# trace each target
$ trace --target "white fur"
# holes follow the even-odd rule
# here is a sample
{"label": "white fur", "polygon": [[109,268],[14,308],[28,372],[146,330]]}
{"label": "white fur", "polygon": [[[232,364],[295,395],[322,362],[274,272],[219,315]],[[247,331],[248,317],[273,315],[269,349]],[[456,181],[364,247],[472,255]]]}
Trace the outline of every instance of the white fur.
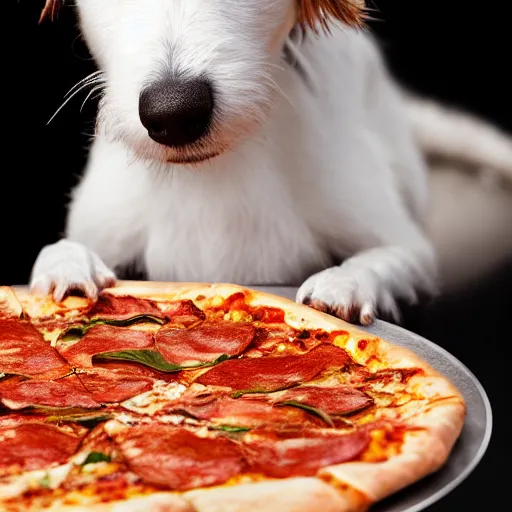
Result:
{"label": "white fur", "polygon": [[[415,301],[418,293],[431,292],[436,288],[436,264],[434,250],[424,231],[428,209],[428,182],[426,169],[408,120],[402,96],[389,77],[370,35],[333,25],[331,35],[307,35],[305,40],[288,37],[295,20],[295,0],[87,0],[77,0],[83,33],[104,75],[106,87],[99,117],[98,132],[82,182],[74,189],[67,226],[67,239],[42,250],[33,270],[31,288],[61,298],[69,288],[81,288],[92,297],[113,278],[109,271],[134,263],[145,268],[151,280],[234,282],[242,284],[302,284],[297,300],[311,302],[344,318],[368,323],[378,312],[398,316],[397,300]],[[166,73],[193,76],[207,74],[215,85],[214,129],[204,140],[181,153],[151,142],[138,117],[138,99],[142,87]],[[201,163],[187,166],[173,163],[184,156],[221,155]],[[301,69],[301,74],[283,59],[284,44]]]}

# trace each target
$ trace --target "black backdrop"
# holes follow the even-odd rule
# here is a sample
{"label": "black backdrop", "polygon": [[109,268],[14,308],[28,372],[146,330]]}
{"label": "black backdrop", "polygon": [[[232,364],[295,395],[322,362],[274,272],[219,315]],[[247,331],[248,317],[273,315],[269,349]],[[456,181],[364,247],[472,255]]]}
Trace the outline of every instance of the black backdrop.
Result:
{"label": "black backdrop", "polygon": [[[27,283],[32,263],[43,245],[56,241],[63,228],[67,195],[79,176],[85,160],[89,138],[94,126],[95,103],[91,100],[80,113],[85,94],[74,100],[46,127],[47,122],[61,103],[64,95],[75,83],[96,69],[76,31],[73,8],[65,8],[58,23],[38,26],[37,19],[44,0],[3,0],[3,46],[2,145],[4,154],[0,186],[3,220],[0,253],[0,284]],[[512,112],[510,66],[509,20],[496,1],[489,7],[483,4],[446,0],[413,1],[409,0],[377,0],[372,27],[381,40],[392,70],[403,83],[414,89],[472,111],[512,132]],[[495,489],[506,488],[511,467],[506,463],[508,427],[506,410],[511,406],[504,393],[506,367],[510,364],[510,333],[506,329],[512,307],[512,263],[496,275],[458,295],[438,301],[414,329],[448,349],[476,374],[487,390],[494,408],[495,430],[489,451],[481,464],[465,483],[431,510],[456,510],[485,501],[491,508],[508,497]]]}

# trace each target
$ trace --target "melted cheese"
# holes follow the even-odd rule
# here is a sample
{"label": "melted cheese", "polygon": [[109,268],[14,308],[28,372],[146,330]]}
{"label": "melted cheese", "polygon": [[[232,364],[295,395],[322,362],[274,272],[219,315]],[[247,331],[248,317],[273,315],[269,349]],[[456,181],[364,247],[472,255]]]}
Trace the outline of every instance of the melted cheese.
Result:
{"label": "melted cheese", "polygon": [[348,334],[336,336],[334,339],[333,344],[341,348],[345,349],[356,362],[365,366],[367,370],[376,371],[384,369],[388,367],[384,362],[379,359],[378,352],[379,342],[377,338],[368,337],[364,339]]}
{"label": "melted cheese", "polygon": [[39,329],[40,333],[42,334],[44,339],[50,343],[52,347],[56,347],[59,337],[64,330],[64,328],[57,328],[50,330],[46,329],[42,328],[44,329]]}
{"label": "melted cheese", "polygon": [[399,454],[403,445],[403,439],[398,438],[396,439],[390,439],[387,435],[385,430],[373,430],[370,435],[371,439],[369,446],[360,459],[366,462],[380,462],[386,460]]}
{"label": "melted cheese", "polygon": [[120,405],[128,410],[140,414],[149,415],[151,416],[165,407],[168,402],[176,400],[180,398],[187,389],[184,385],[174,382],[156,381],[152,390],[149,391],[127,400]]}
{"label": "melted cheese", "polygon": [[139,322],[141,323],[136,323],[130,326],[129,329],[132,330],[136,331],[153,332],[157,332],[161,327],[161,325],[157,323],[153,322]]}
{"label": "melted cheese", "polygon": [[252,316],[247,312],[239,310],[235,310],[229,312],[224,315],[224,320],[234,322],[252,322]]}
{"label": "melted cheese", "polygon": [[90,305],[89,301],[84,298],[72,296],[68,296],[62,303],[55,303],[50,296],[39,296],[26,294],[22,297],[20,301],[24,310],[31,319],[43,319],[47,318],[58,319],[64,319],[68,320],[81,317],[83,313]]}
{"label": "melted cheese", "polygon": [[67,464],[48,469],[28,472],[13,477],[8,483],[0,485],[0,499],[12,499],[22,495],[27,491],[41,489],[56,489],[64,482],[73,466],[72,462]]}

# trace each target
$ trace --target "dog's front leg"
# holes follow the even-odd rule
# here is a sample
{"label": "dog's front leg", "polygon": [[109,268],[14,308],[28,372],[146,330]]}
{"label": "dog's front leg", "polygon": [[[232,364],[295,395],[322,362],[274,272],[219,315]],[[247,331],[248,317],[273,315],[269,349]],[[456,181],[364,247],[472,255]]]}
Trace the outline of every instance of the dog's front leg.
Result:
{"label": "dog's front leg", "polygon": [[58,302],[71,291],[79,291],[95,301],[100,290],[114,285],[116,278],[113,270],[132,264],[141,256],[144,246],[145,214],[153,195],[148,192],[148,171],[141,162],[132,162],[124,146],[98,137],[92,147],[88,164],[81,182],[73,191],[66,225],[66,238],[43,248],[39,254],[32,270],[30,286],[35,293],[46,294],[52,293]]}
{"label": "dog's front leg", "polygon": [[429,242],[418,236],[418,243],[414,245],[388,245],[366,249],[345,260],[340,266],[330,268],[309,277],[300,288],[297,295],[297,301],[308,304],[316,309],[333,314],[347,321],[369,325],[376,316],[390,317],[396,321],[400,321],[400,313],[398,303],[402,301],[411,304],[416,304],[420,295],[430,296],[436,292],[436,274],[434,254]]}
{"label": "dog's front leg", "polygon": [[316,309],[330,313],[350,322],[359,322],[364,325],[369,325],[377,315],[389,316],[396,321],[400,321],[400,313],[397,303],[402,300],[412,304],[417,302],[419,294],[431,294],[435,292],[435,285],[432,259],[427,250],[422,254],[403,247],[395,246],[386,246],[363,251],[348,259],[340,266],[330,268],[312,276],[304,282],[297,295],[297,301],[308,304]]}

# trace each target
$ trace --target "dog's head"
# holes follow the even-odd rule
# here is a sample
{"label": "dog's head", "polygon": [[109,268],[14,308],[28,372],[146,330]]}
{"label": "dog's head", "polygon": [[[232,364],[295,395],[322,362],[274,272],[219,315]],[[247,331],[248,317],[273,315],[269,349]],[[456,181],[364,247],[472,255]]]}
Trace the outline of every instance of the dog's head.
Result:
{"label": "dog's head", "polygon": [[[306,30],[316,31],[335,20],[352,25],[361,24],[364,0],[76,0],[82,31],[90,50],[104,74],[106,85],[99,115],[99,126],[107,135],[125,142],[140,156],[154,160],[181,163],[197,162],[208,159],[230,148],[261,125],[270,109],[277,87],[274,78],[279,69],[285,42],[293,27],[299,24]],[[54,16],[64,0],[48,0],[42,16]]]}

